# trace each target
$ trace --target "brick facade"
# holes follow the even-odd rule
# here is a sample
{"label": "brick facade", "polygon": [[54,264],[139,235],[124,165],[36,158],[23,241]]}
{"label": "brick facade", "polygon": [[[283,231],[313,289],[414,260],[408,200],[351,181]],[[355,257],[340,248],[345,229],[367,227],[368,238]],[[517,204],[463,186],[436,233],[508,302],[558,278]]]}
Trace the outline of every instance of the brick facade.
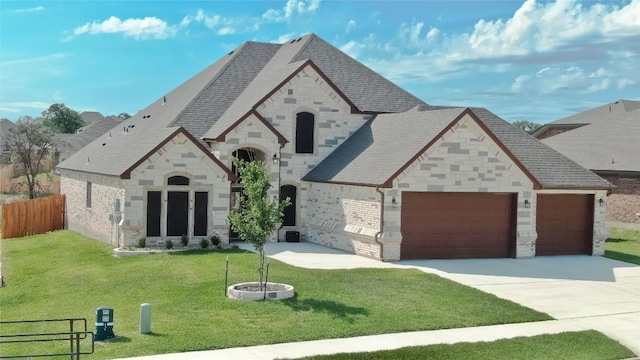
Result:
{"label": "brick facade", "polygon": [[[125,196],[122,180],[116,177],[61,170],[61,193],[66,195],[66,216],[67,228],[92,238],[117,246],[123,243],[123,233],[120,229],[117,222],[113,216],[116,204],[116,199],[119,200],[122,212]],[[90,182],[91,207],[87,207],[87,188]]]}

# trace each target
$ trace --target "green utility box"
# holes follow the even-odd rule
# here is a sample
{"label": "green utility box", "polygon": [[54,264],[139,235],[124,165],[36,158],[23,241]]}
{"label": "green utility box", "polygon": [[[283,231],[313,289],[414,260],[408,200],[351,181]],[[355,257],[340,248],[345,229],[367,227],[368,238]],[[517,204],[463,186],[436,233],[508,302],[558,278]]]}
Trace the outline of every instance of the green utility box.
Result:
{"label": "green utility box", "polygon": [[104,340],[109,339],[115,337],[113,330],[114,318],[114,312],[113,308],[105,307],[98,307],[96,313],[96,321],[95,340]]}

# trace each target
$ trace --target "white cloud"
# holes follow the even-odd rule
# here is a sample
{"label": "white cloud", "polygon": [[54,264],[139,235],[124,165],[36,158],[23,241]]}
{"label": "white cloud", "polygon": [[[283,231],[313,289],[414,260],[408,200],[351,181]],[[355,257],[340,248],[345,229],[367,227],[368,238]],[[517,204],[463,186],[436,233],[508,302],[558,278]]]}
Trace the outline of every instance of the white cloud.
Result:
{"label": "white cloud", "polygon": [[357,24],[355,20],[351,19],[347,24],[345,31],[347,33],[349,33],[355,29]]}
{"label": "white cloud", "polygon": [[437,28],[431,28],[427,34],[426,36],[427,40],[435,40],[438,36],[440,34],[440,30]]}
{"label": "white cloud", "polygon": [[206,27],[210,29],[214,29],[217,25],[221,23],[222,17],[218,15],[209,15],[205,13],[202,9],[198,9],[198,10],[195,16],[185,16],[181,22],[179,27],[184,27],[189,25],[193,22],[202,23]]}
{"label": "white cloud", "polygon": [[171,26],[165,21],[155,17],[135,18],[131,18],[123,20],[112,15],[110,18],[101,22],[88,22],[81,26],[74,29],[74,35],[89,34],[112,33],[120,33],[127,37],[132,37],[136,39],[165,39],[174,35],[177,30],[177,26]]}
{"label": "white cloud", "polygon": [[632,79],[626,78],[621,78],[617,80],[617,84],[618,88],[622,88],[621,89],[629,86],[634,85],[638,82],[637,81]]}
{"label": "white cloud", "polygon": [[27,13],[32,12],[43,11],[45,8],[42,6],[39,6],[31,8],[16,9],[11,12],[15,13]]}
{"label": "white cloud", "polygon": [[49,55],[13,60],[4,61],[0,62],[0,65],[4,67],[25,65],[43,63],[47,63],[54,60],[65,58],[70,55],[66,53],[55,53]]}
{"label": "white cloud", "polygon": [[13,108],[27,108],[44,109],[49,108],[50,104],[44,102],[38,101],[34,101],[30,102],[12,102],[2,104]]}
{"label": "white cloud", "polygon": [[627,78],[619,77],[612,72],[601,67],[595,70],[590,72],[579,66],[570,66],[568,67],[546,67],[538,71],[534,74],[523,74],[516,77],[511,86],[512,92],[539,95],[555,94],[568,92],[579,93],[591,93],[610,89],[614,86],[621,88],[625,86],[633,85],[635,83],[629,83]]}
{"label": "white cloud", "polygon": [[234,28],[230,27],[224,27],[220,29],[219,28],[218,33],[217,31],[218,35],[227,35],[236,33],[236,31]]}
{"label": "white cloud", "polygon": [[269,22],[283,22],[291,20],[295,14],[312,13],[316,11],[319,8],[320,0],[311,0],[307,1],[301,0],[288,0],[284,8],[280,9],[270,9],[265,12],[262,16],[263,19]]}
{"label": "white cloud", "polygon": [[[393,38],[383,43],[373,42],[368,39],[348,42],[342,46],[384,75],[398,81],[404,79],[412,82],[417,75],[431,81],[446,78],[460,78],[471,72],[503,72],[522,65],[534,65],[541,69],[547,66],[561,64],[568,66],[590,61],[605,67],[614,73],[627,74],[640,73],[640,65],[636,60],[640,55],[640,48],[636,45],[640,39],[640,0],[631,0],[627,5],[617,5],[611,2],[599,4],[582,3],[575,0],[558,0],[554,2],[544,2],[533,0],[527,0],[507,19],[479,19],[470,32],[447,32],[435,27],[428,28],[423,22],[417,21],[411,24],[402,24]],[[597,84],[598,89],[615,86],[614,81]],[[400,63],[403,67],[402,72],[395,71]],[[624,69],[618,64],[625,62]],[[582,89],[590,88],[591,84]]]}

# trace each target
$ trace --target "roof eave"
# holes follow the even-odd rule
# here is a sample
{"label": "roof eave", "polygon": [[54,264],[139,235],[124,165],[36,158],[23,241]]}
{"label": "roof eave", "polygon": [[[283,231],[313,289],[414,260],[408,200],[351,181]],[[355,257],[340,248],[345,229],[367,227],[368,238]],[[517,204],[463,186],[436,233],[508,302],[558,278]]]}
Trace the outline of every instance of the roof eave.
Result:
{"label": "roof eave", "polygon": [[165,145],[172,139],[179,134],[182,134],[212,160],[226,172],[228,180],[229,181],[237,180],[235,174],[229,169],[207,149],[185,129],[183,127],[179,127],[174,132],[169,135],[150,151],[119,175],[121,179],[131,179],[131,172],[135,169]]}

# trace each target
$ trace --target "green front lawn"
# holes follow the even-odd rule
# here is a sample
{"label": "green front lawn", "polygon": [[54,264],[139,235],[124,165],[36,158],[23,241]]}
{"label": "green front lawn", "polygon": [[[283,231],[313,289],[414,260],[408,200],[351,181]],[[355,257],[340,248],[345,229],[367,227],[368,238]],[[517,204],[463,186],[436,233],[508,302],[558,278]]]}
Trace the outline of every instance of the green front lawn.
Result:
{"label": "green front lawn", "polygon": [[610,235],[605,244],[605,257],[640,265],[640,230],[636,230],[615,228],[610,228],[609,231]]}
{"label": "green front lawn", "polygon": [[[111,247],[69,231],[61,231],[48,234],[2,241],[3,272],[8,286],[0,290],[0,320],[86,317],[92,330],[97,306],[114,307],[116,340],[98,345],[92,359],[100,359],[331,338],[349,337],[374,334],[547,320],[549,316],[451,281],[415,270],[386,269],[312,270],[298,268],[271,260],[269,280],[291,284],[296,288],[296,298],[277,302],[239,302],[226,299],[224,286],[225,260],[229,256],[229,284],[256,280],[257,255],[239,250],[212,252],[198,252],[114,258]],[[142,303],[152,303],[152,335],[139,334],[139,308]],[[0,350],[3,355],[15,351],[4,345]],[[0,332],[12,332],[3,325]]]}
{"label": "green front lawn", "polygon": [[394,350],[363,353],[356,353],[309,357],[303,359],[308,360],[386,360],[409,359],[426,359],[453,360],[464,359],[471,360],[475,359],[510,360],[543,360],[552,359],[575,360],[604,360],[625,359],[635,357],[632,352],[617,342],[596,331],[582,331],[565,333],[553,335],[542,335],[531,337],[521,337],[490,342],[449,344],[405,348]]}

